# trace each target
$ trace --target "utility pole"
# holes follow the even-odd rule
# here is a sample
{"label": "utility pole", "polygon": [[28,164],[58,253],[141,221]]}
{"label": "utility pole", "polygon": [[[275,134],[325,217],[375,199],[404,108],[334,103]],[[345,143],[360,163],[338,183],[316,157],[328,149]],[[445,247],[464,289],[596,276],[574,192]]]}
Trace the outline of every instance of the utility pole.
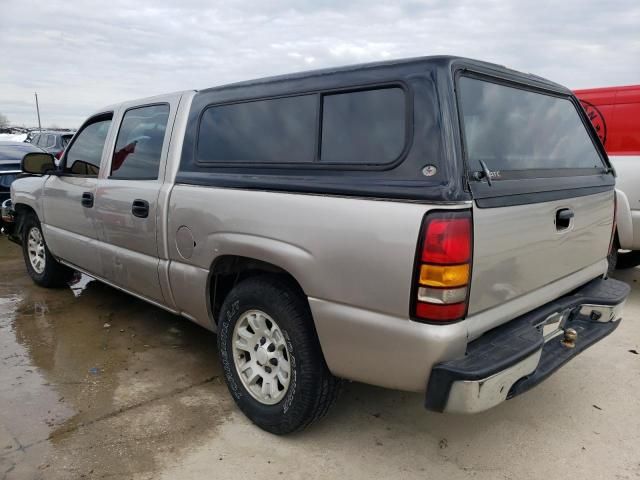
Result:
{"label": "utility pole", "polygon": [[40,114],[39,109],[37,92],[34,92],[36,105],[38,121],[39,131],[41,132],[42,130],[41,125]]}

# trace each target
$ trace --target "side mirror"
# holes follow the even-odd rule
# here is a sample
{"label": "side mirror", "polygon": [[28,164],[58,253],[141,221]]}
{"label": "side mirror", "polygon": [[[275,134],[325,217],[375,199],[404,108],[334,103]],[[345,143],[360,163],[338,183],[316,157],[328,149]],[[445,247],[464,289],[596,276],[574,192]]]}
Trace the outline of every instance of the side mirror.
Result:
{"label": "side mirror", "polygon": [[55,161],[53,155],[48,153],[32,152],[33,153],[28,153],[22,158],[21,167],[22,171],[31,174],[43,174],[56,169]]}

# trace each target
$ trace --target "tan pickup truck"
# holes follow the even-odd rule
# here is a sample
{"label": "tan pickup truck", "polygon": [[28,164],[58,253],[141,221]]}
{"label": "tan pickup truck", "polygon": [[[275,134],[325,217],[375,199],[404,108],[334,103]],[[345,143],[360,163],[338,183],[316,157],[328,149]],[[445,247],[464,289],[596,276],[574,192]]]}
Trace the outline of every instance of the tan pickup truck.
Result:
{"label": "tan pickup truck", "polygon": [[27,270],[37,284],[47,287],[63,284],[75,269],[217,332],[219,357],[229,389],[240,409],[261,428],[279,434],[300,430],[325,414],[337,396],[343,378],[398,389],[423,392],[427,409],[445,412],[479,412],[530,389],[583,350],[612,332],[619,323],[629,286],[606,276],[614,223],[614,172],[590,122],[571,91],[544,79],[483,62],[444,56],[402,60],[276,77],[197,91],[187,91],[108,106],[89,118],[71,140],[57,167],[49,154],[27,154],[22,163],[27,175],[12,184],[12,203],[4,206],[4,217],[13,223],[13,238],[22,243]]}

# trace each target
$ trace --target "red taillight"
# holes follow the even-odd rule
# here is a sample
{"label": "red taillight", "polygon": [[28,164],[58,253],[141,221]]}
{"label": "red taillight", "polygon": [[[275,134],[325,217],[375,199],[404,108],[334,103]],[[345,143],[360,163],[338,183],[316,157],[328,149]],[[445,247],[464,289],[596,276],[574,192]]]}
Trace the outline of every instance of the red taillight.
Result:
{"label": "red taillight", "polygon": [[448,305],[442,304],[435,304],[418,302],[416,308],[416,316],[433,321],[449,321],[459,319],[464,316],[466,309],[466,304],[465,302]]}
{"label": "red taillight", "polygon": [[461,264],[469,261],[471,253],[471,223],[469,218],[462,218],[444,219],[437,218],[426,221],[425,230],[422,254],[422,261],[426,263],[441,264]]}
{"label": "red taillight", "polygon": [[414,285],[411,312],[414,319],[442,323],[463,319],[466,313],[470,279],[470,270],[472,254],[472,228],[471,211],[460,211],[434,212],[427,214],[422,228],[414,274]]}
{"label": "red taillight", "polygon": [[61,157],[64,151],[65,150],[63,150],[59,151],[56,155],[55,153],[55,158],[59,160]]}

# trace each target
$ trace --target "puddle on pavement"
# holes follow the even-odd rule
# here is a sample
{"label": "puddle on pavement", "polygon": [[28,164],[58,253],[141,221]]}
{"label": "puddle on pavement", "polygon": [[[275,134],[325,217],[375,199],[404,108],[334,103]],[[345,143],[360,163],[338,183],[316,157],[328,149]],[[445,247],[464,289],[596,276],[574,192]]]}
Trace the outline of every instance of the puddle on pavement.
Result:
{"label": "puddle on pavement", "polygon": [[157,457],[187,448],[226,420],[232,407],[221,378],[215,350],[215,336],[196,325],[156,308],[83,275],[77,275],[68,289],[48,290],[35,286],[26,274],[19,248],[0,237],[0,463],[0,478],[152,478]]}

